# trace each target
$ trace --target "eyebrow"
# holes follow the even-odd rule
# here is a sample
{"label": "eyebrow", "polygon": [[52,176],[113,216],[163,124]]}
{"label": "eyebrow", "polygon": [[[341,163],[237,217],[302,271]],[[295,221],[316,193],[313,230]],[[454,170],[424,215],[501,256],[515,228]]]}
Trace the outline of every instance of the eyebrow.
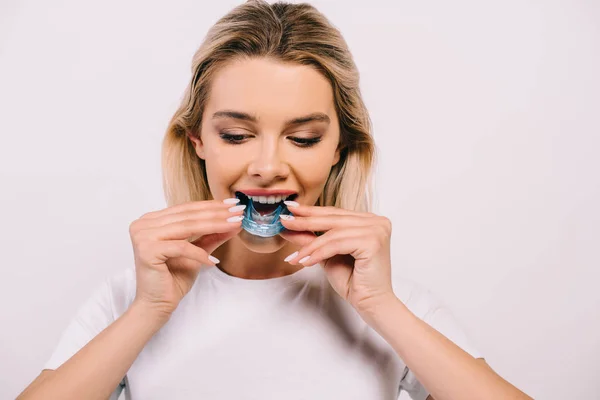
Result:
{"label": "eyebrow", "polygon": [[[213,114],[212,119],[233,119],[257,123],[258,119],[256,116],[243,112],[231,110],[225,110],[221,111],[218,111]],[[285,122],[285,126],[298,125],[314,121],[319,122],[324,122],[328,124],[330,123],[330,118],[325,114],[320,112],[316,112],[307,115],[291,119]]]}

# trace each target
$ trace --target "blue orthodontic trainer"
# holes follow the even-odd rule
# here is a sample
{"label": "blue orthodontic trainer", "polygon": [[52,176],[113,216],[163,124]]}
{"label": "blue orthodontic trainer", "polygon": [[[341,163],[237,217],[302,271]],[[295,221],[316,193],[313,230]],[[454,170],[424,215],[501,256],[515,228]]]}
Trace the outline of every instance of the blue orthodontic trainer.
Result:
{"label": "blue orthodontic trainer", "polygon": [[279,217],[281,215],[292,215],[285,204],[280,204],[273,212],[262,215],[255,209],[252,199],[248,199],[248,203],[244,213],[244,218],[242,221],[242,228],[249,233],[261,237],[271,237],[275,236],[285,229],[281,223]]}

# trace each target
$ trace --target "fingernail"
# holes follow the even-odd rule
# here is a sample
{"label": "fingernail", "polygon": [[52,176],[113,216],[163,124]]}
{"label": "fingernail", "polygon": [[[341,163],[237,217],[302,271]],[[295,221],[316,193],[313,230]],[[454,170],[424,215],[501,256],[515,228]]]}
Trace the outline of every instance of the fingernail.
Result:
{"label": "fingernail", "polygon": [[280,218],[284,220],[294,220],[295,218],[294,216],[285,214],[281,214],[283,215],[279,215]]}
{"label": "fingernail", "polygon": [[244,210],[246,207],[246,205],[237,205],[239,206],[235,206],[228,209],[229,212],[236,212]]}
{"label": "fingernail", "polygon": [[243,220],[244,218],[244,216],[234,216],[227,219],[227,222],[238,222]]}
{"label": "fingernail", "polygon": [[305,257],[300,260],[299,261],[300,264],[304,264],[306,262],[310,259],[310,256],[307,256]]}
{"label": "fingernail", "polygon": [[293,253],[288,256],[284,259],[284,262],[288,262],[295,258],[298,254],[298,251],[297,251]]}
{"label": "fingernail", "polygon": [[211,255],[208,256],[208,257],[210,261],[214,263],[215,264],[217,264],[221,261],[215,257]]}
{"label": "fingernail", "polygon": [[227,204],[237,204],[240,200],[236,198],[229,198],[222,201],[224,202],[222,203]]}
{"label": "fingernail", "polygon": [[294,201],[284,201],[284,204],[288,206],[289,207],[298,207],[299,205],[300,204]]}

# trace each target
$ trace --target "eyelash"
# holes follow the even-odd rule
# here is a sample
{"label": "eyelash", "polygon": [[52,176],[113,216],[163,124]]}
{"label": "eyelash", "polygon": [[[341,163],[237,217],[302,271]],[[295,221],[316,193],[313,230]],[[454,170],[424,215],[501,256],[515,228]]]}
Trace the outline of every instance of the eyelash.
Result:
{"label": "eyelash", "polygon": [[[321,137],[308,138],[290,137],[289,138],[293,143],[299,147],[307,148],[313,146],[321,141]],[[235,145],[242,144],[244,139],[250,136],[247,135],[239,134],[233,134],[224,132],[220,132],[220,137],[227,143]]]}

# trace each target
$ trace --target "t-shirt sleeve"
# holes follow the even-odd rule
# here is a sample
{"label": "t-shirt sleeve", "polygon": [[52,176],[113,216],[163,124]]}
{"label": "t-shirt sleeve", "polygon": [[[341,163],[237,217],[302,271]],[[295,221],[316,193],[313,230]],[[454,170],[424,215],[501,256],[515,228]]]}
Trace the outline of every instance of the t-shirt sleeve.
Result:
{"label": "t-shirt sleeve", "polygon": [[[438,299],[429,291],[410,281],[399,282],[395,289],[397,295],[410,310],[418,317],[449,339],[455,344],[475,358],[482,358],[482,356],[472,343],[468,336],[458,321],[444,303]],[[424,400],[428,398],[429,393],[408,367],[406,367],[400,384],[400,389],[406,391],[412,400]]]}
{"label": "t-shirt sleeve", "polygon": [[[131,287],[131,271],[127,270],[116,274],[102,282],[91,294],[79,308],[61,336],[49,359],[44,364],[43,369],[55,370],[68,360],[90,341],[118,318],[127,308],[132,296],[128,291]],[[109,400],[117,400],[123,389],[126,381],[124,377]]]}

